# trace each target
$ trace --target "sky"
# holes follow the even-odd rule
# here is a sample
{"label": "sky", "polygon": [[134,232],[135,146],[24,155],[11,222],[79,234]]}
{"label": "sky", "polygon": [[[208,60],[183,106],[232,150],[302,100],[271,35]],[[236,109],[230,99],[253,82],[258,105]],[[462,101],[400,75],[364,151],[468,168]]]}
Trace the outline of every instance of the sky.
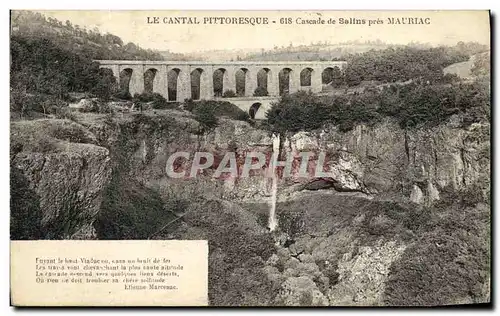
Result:
{"label": "sky", "polygon": [[[74,24],[91,29],[97,26],[102,33],[108,32],[120,36],[124,42],[133,42],[144,48],[167,50],[177,53],[189,53],[201,51],[225,49],[271,49],[275,46],[287,46],[291,43],[295,46],[327,41],[331,43],[337,43],[356,40],[362,41],[377,40],[392,44],[406,44],[410,42],[429,43],[435,45],[454,45],[459,41],[474,41],[488,45],[490,40],[489,16],[487,11],[318,11],[314,12],[310,11],[38,11],[48,16],[64,21],[69,20]],[[243,25],[228,24],[224,25],[203,24],[204,18],[227,17],[268,18],[269,24]],[[165,17],[167,21],[172,17],[196,17],[201,24],[175,24],[163,23]],[[431,22],[428,24],[389,24],[389,18],[412,18]],[[365,24],[351,24],[341,23],[341,19],[351,22],[351,18],[361,20],[365,20]],[[297,24],[305,20],[319,20],[324,20],[325,24]],[[148,19],[152,21],[154,16],[159,18],[160,24],[149,24]],[[382,24],[368,25],[369,21],[381,20]],[[328,24],[328,20],[335,21],[335,24]]]}

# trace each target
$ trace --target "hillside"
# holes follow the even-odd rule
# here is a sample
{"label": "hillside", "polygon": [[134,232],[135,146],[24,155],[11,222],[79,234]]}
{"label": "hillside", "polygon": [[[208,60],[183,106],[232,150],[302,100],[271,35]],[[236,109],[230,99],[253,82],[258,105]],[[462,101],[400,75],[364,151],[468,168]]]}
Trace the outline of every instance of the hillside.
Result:
{"label": "hillside", "polygon": [[[208,244],[208,305],[213,306],[429,306],[491,303],[491,106],[490,57],[484,45],[460,42],[453,46],[434,47],[417,43],[394,47],[382,42],[316,43],[263,50],[214,50],[187,55],[143,49],[118,37],[43,16],[37,12],[12,12],[11,22],[10,139],[10,240],[206,240]],[[155,80],[153,71],[132,70],[145,79],[142,88],[122,68],[118,79],[110,69],[100,69],[96,58],[108,59],[305,60],[345,59],[348,65],[342,70],[327,67],[317,78],[309,71],[300,71],[300,90],[293,93],[290,71],[264,73],[253,95],[266,96],[271,83],[280,89],[280,98],[246,99],[247,107],[236,98],[242,89],[225,90],[224,73],[215,67],[190,82],[199,95],[176,94],[189,86],[189,72],[159,71]],[[241,70],[234,77],[236,85],[246,87],[246,74]],[[207,77],[214,82],[208,85],[214,94],[199,98]],[[167,99],[153,88],[153,83],[168,88]],[[310,91],[321,84],[329,88],[317,94]]]}
{"label": "hillside", "polygon": [[[407,45],[394,45],[380,41],[351,41],[343,43],[312,43],[308,45],[293,46],[293,42],[287,47],[275,47],[271,50],[262,50],[259,52],[253,52],[237,55],[242,60],[257,60],[276,61],[299,60],[309,61],[320,60],[348,60],[353,56],[373,51],[396,50],[405,48],[422,51],[440,48],[424,43],[410,43]],[[445,48],[447,52],[452,55],[463,55],[470,56],[474,54],[488,50],[487,46],[472,42],[466,43],[460,42],[455,46]]]}
{"label": "hillside", "polygon": [[320,60],[324,61],[329,60],[340,59],[350,54],[364,53],[373,50],[381,50],[389,48],[391,45],[381,42],[366,42],[352,41],[354,42],[338,43],[334,44],[326,43],[318,43],[307,45],[303,45],[295,46],[291,45],[287,47],[276,47],[272,50],[265,50],[255,54],[250,54],[243,59],[245,60],[264,60],[268,61],[297,60],[302,60],[309,61]]}
{"label": "hillside", "polygon": [[248,123],[224,119],[212,132],[201,137],[197,132],[199,123],[186,112],[162,109],[155,113],[118,115],[78,113],[72,121],[55,119],[14,122],[11,129],[12,238],[29,239],[36,233],[46,239],[168,239],[209,240],[209,303],[214,306],[275,305],[285,306],[332,305],[336,306],[419,305],[478,303],[489,301],[489,158],[489,124],[485,119],[467,127],[456,124],[464,118],[461,114],[435,127],[405,130],[392,120],[371,124],[361,124],[346,133],[332,127],[317,133],[292,133],[282,151],[290,153],[300,150],[319,150],[328,146],[328,169],[335,175],[329,180],[335,185],[319,189],[311,186],[318,179],[280,179],[277,208],[279,230],[272,232],[267,231],[269,183],[260,170],[253,176],[230,183],[212,178],[215,166],[193,179],[172,179],[165,174],[167,155],[178,147],[188,152],[205,151],[220,154],[235,151],[239,158],[251,150],[269,154],[272,149],[272,141],[267,132],[253,127]]}
{"label": "hillside", "polygon": [[489,52],[485,52],[471,56],[471,58],[467,61],[456,63],[451,65],[447,67],[443,70],[445,74],[454,74],[460,77],[460,78],[469,79],[473,78],[475,76],[480,75],[485,73],[489,73],[490,67],[490,56]]}
{"label": "hillside", "polygon": [[69,95],[71,92],[88,93],[106,99],[113,95],[117,90],[117,80],[110,72],[99,68],[99,64],[92,60],[99,59],[145,60],[160,60],[164,58],[157,52],[148,49],[144,49],[132,43],[124,44],[121,38],[113,34],[101,34],[98,29],[88,30],[77,25],[73,25],[70,21],[63,22],[52,18],[47,18],[39,13],[28,11],[11,11],[11,26],[10,49],[11,61],[10,65],[11,73],[11,113],[17,113],[40,112],[44,114],[54,114],[59,110],[63,109],[71,99]]}
{"label": "hillside", "polygon": [[109,33],[103,34],[96,28],[89,30],[78,25],[74,25],[69,21],[60,21],[50,17],[46,17],[41,13],[29,11],[11,11],[11,36],[16,36],[32,38],[43,38],[51,41],[58,47],[65,50],[70,50],[77,54],[96,59],[144,60],[163,60],[162,55],[157,52],[150,49],[143,49],[133,43],[123,43],[123,41],[119,36]]}

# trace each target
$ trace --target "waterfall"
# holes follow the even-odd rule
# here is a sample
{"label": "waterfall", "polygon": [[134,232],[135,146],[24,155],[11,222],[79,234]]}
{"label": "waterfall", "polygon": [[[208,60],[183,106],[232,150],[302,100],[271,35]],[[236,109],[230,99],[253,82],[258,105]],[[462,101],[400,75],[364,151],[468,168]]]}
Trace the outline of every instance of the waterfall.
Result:
{"label": "waterfall", "polygon": [[[274,167],[274,161],[271,161],[270,164],[271,167],[272,187],[271,201],[269,217],[269,227],[270,231],[274,231],[278,225],[278,221],[276,215],[277,189],[278,185],[278,178],[276,175],[276,170]],[[279,134],[273,134],[273,148],[272,159],[277,161],[279,157],[280,147],[280,138]]]}

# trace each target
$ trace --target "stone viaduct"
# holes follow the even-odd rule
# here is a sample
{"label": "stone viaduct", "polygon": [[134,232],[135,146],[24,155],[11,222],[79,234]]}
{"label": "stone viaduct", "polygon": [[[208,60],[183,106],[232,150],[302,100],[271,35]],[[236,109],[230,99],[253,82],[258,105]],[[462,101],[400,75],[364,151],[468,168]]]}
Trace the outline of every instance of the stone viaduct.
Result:
{"label": "stone viaduct", "polygon": [[257,87],[266,92],[268,97],[277,97],[286,93],[293,93],[299,90],[309,90],[313,92],[321,92],[324,85],[328,84],[335,75],[342,73],[346,65],[346,61],[245,61],[223,62],[181,61],[133,61],[111,60],[97,60],[102,68],[108,68],[112,70],[113,74],[119,81],[121,90],[128,90],[132,94],[146,92],[156,92],[161,94],[169,101],[182,101],[190,98],[194,100],[207,99],[214,99],[222,96],[223,92],[227,90],[232,90],[240,97],[252,97]]}

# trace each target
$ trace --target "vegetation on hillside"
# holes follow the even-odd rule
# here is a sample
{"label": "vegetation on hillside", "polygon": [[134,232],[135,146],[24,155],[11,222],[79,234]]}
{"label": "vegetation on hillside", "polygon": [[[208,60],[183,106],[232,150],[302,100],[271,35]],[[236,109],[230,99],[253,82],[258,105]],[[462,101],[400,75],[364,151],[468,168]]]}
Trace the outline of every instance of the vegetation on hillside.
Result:
{"label": "vegetation on hillside", "polygon": [[282,133],[314,130],[328,124],[336,125],[343,131],[347,131],[359,123],[374,123],[385,117],[394,117],[403,129],[440,123],[454,113],[466,113],[463,124],[467,124],[490,119],[490,89],[488,77],[489,71],[489,59],[487,54],[476,55],[473,72],[478,76],[476,80],[463,81],[457,75],[443,74],[443,69],[450,64],[470,59],[464,52],[475,52],[474,45],[459,44],[455,48],[444,48],[416,49],[410,47],[372,51],[352,56],[345,71],[343,86],[354,86],[367,81],[373,83],[358,91],[326,96],[319,96],[303,91],[290,95],[285,95],[267,113],[267,124],[271,131]]}
{"label": "vegetation on hillside", "polygon": [[430,306],[435,305],[458,304],[472,302],[482,302],[489,291],[490,251],[490,209],[489,200],[485,199],[480,188],[473,186],[464,192],[458,192],[454,190],[443,191],[442,200],[435,203],[426,210],[429,215],[427,219],[417,225],[415,241],[407,248],[400,259],[392,264],[385,290],[385,303],[392,306]]}
{"label": "vegetation on hillside", "polygon": [[[352,56],[356,56],[363,53],[387,50],[395,50],[403,48],[407,48],[418,50],[427,50],[432,48],[431,44],[414,42],[404,45],[394,45],[383,42],[379,40],[371,41],[364,41],[354,40],[352,41],[337,43],[333,43],[326,41],[322,41],[305,45],[299,45],[292,43],[287,46],[276,46],[272,49],[267,50],[263,49],[259,52],[252,52],[245,55],[243,54],[235,58],[236,60],[279,61],[301,60],[306,61],[348,60]],[[487,45],[479,44],[475,42],[458,42],[456,46],[452,47],[441,48],[469,56],[486,51],[490,48]]]}
{"label": "vegetation on hillside", "polygon": [[385,117],[391,117],[397,120],[402,128],[408,128],[435,125],[442,122],[454,113],[465,113],[464,124],[469,124],[490,119],[490,107],[489,86],[481,82],[465,83],[460,82],[447,84],[433,85],[415,82],[407,85],[394,85],[386,86],[381,89],[375,88],[359,93],[336,96],[319,96],[306,92],[300,92],[285,96],[267,112],[267,125],[271,131],[281,133],[316,130],[328,124],[338,126],[341,131],[348,131],[358,124],[363,123],[371,124],[379,121]]}
{"label": "vegetation on hillside", "polygon": [[97,30],[87,30],[76,25],[72,25],[70,21],[62,22],[56,19],[48,18],[41,14],[28,11],[13,11],[11,18],[11,41],[10,46],[11,64],[11,80],[10,84],[11,96],[11,111],[25,114],[32,111],[47,114],[54,114],[58,108],[64,108],[70,100],[69,93],[74,92],[86,93],[107,100],[117,91],[117,82],[110,70],[100,69],[94,59],[162,59],[161,55],[149,50],[144,50],[132,43],[125,44],[118,36],[111,34],[102,34]]}
{"label": "vegetation on hillside", "polygon": [[[371,257],[380,267],[387,258],[377,256],[376,253],[387,241],[406,246],[399,259],[391,262],[387,277],[383,282],[381,302],[374,303],[392,306],[424,306],[478,302],[485,302],[489,291],[490,251],[490,207],[488,197],[484,196],[483,188],[471,185],[466,191],[458,192],[452,188],[445,188],[441,193],[440,199],[429,206],[375,199],[371,200],[336,195],[308,196],[278,204],[280,228],[288,233],[293,242],[302,244],[298,249],[304,249],[304,253],[314,255],[320,271],[325,275],[329,272],[320,262],[327,259],[334,272],[330,274],[330,286],[337,289],[341,297],[329,296],[335,302],[342,301],[342,294],[352,300],[346,304],[354,304],[352,297],[364,298],[374,294],[370,290],[376,287],[379,271],[374,275],[366,275],[354,289],[359,289],[362,293],[354,292],[347,296],[344,291],[351,291],[349,281],[338,279],[339,266],[342,260],[345,268],[345,258],[353,258],[347,274],[363,274],[370,265],[359,256],[363,247],[371,247]],[[307,235],[318,225],[313,221],[322,217],[329,225],[322,226],[332,234],[331,239],[327,242],[324,237],[318,237]],[[316,274],[311,273],[309,278],[317,280]]]}
{"label": "vegetation on hillside", "polygon": [[250,117],[248,113],[242,110],[232,103],[227,101],[205,100],[195,102],[190,99],[184,101],[184,109],[194,114],[194,118],[200,123],[200,134],[206,134],[215,128],[218,124],[218,117],[226,117],[235,120],[248,121]]}
{"label": "vegetation on hillside", "polygon": [[120,37],[113,34],[107,33],[103,34],[98,28],[90,29],[77,25],[73,25],[70,20],[62,21],[49,17],[37,12],[16,10],[11,12],[11,29],[12,35],[31,38],[45,38],[64,50],[73,52],[81,56],[96,59],[142,60],[162,60],[164,59],[160,53],[149,49],[143,49],[133,43],[124,43]]}
{"label": "vegetation on hillside", "polygon": [[469,59],[471,55],[454,47],[441,47],[424,49],[420,49],[409,47],[392,47],[387,49],[378,51],[372,50],[365,53],[350,55],[346,57],[347,65],[345,72],[345,84],[349,86],[355,86],[364,81],[373,81],[382,83],[403,82],[412,79],[420,79],[432,82],[441,80],[442,72],[445,67],[454,63],[465,61]]}

